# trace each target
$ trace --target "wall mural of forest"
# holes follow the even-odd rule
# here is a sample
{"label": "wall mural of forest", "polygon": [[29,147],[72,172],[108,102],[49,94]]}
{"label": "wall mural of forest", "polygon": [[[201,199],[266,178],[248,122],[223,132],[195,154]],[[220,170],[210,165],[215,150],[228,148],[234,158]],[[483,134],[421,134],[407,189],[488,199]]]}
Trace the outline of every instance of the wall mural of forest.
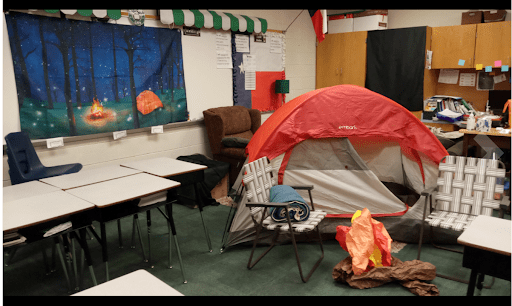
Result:
{"label": "wall mural of forest", "polygon": [[181,41],[181,33],[175,29],[157,28],[72,20],[17,13],[5,14],[13,61],[20,114],[21,130],[26,131],[32,139],[36,139],[93,134],[146,127],[188,120]]}

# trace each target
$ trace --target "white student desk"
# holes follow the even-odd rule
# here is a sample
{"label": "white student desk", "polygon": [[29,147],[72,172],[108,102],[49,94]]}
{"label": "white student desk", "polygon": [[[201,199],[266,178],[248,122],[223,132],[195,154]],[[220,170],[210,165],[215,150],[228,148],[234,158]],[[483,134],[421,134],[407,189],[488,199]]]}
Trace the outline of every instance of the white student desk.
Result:
{"label": "white student desk", "polygon": [[[63,190],[74,188],[110,180],[139,173],[143,172],[142,171],[131,169],[117,165],[107,166],[87,169],[75,173],[62,175],[48,178],[40,179],[41,181],[59,188]],[[119,244],[122,249],[121,224],[119,218],[118,221]],[[143,246],[142,248],[143,257],[145,258]]]}
{"label": "white student desk", "polygon": [[184,296],[182,294],[145,270],[140,269],[96,286],[72,295],[74,296]]}
{"label": "white student desk", "polygon": [[202,211],[204,205],[199,194],[197,186],[200,183],[204,181],[204,170],[207,169],[207,166],[197,164],[178,160],[173,158],[165,157],[159,157],[157,158],[153,158],[121,163],[122,166],[143,171],[157,176],[174,180],[180,182],[182,186],[193,185],[195,196],[194,200],[198,205],[203,227],[208,245],[209,251],[212,252],[212,248],[207,228],[203,218]]}
{"label": "white student desk", "polygon": [[[4,233],[17,231],[27,238],[27,243],[43,239],[43,231],[48,229],[54,226],[68,221],[72,221],[72,230],[79,230],[81,237],[77,237],[79,242],[86,255],[89,268],[94,283],[96,282],[85,237],[85,227],[92,223],[92,217],[90,213],[95,206],[88,202],[67,193],[57,188],[38,181],[32,181],[25,183],[9,186],[3,188],[3,229]],[[71,292],[71,285],[60,247],[57,247],[58,252],[69,288]],[[53,235],[54,240],[58,245],[58,239],[56,235]],[[59,237],[63,232],[58,233]]]}
{"label": "white student desk", "polygon": [[125,168],[118,165],[108,166],[82,170],[78,172],[70,174],[66,174],[48,178],[40,179],[40,181],[56,187],[60,189],[65,190],[101,182],[127,176],[143,172],[138,170]]}
{"label": "white student desk", "polygon": [[[89,202],[95,205],[97,209],[96,218],[100,223],[101,231],[101,238],[98,237],[93,230],[92,232],[101,243],[106,271],[106,279],[109,280],[108,265],[108,256],[105,225],[105,222],[116,220],[148,210],[156,206],[152,205],[143,207],[136,206],[141,198],[172,189],[180,185],[180,183],[145,173],[140,172],[134,174],[66,190],[66,192]],[[103,173],[108,172],[101,168],[94,170],[92,168],[91,172]],[[164,201],[157,204],[162,205],[170,206],[169,202]],[[168,219],[173,219],[171,214]],[[125,169],[131,171],[135,171],[132,169]]]}
{"label": "white student desk", "polygon": [[474,292],[474,288],[476,283],[477,274],[481,272],[478,282],[479,289],[480,288],[484,275],[488,275],[511,281],[511,221],[499,218],[479,215],[475,219],[465,231],[461,234],[456,241],[464,246],[463,267],[470,268],[471,272],[467,295],[472,296]]}

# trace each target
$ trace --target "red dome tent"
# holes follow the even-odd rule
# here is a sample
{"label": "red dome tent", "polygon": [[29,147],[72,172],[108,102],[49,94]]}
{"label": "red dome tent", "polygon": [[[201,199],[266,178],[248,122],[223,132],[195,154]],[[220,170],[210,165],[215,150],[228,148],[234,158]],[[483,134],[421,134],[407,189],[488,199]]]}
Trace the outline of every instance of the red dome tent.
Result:
{"label": "red dome tent", "polygon": [[[266,155],[270,160],[279,184],[315,184],[314,195],[315,207],[328,212],[327,219],[337,219],[351,216],[357,210],[367,207],[374,217],[400,216],[400,224],[405,219],[421,219],[423,203],[421,198],[411,204],[412,208],[390,191],[389,184],[405,186],[419,195],[423,189],[435,186],[438,163],[442,157],[448,155],[447,151],[426,126],[405,108],[388,98],[365,88],[353,85],[338,85],[309,92],[290,101],[277,110],[265,121],[254,135],[246,148],[248,163]],[[251,225],[243,221],[245,206],[242,202],[232,223],[227,245],[250,240],[247,227]]]}

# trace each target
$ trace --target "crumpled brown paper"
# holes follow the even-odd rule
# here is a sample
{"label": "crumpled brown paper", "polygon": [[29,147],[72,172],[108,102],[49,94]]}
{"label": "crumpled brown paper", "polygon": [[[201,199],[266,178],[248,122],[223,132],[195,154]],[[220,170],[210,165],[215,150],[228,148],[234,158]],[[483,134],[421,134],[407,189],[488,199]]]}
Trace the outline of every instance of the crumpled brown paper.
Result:
{"label": "crumpled brown paper", "polygon": [[353,288],[363,289],[368,288],[377,287],[389,282],[398,281],[403,286],[410,290],[414,294],[422,296],[439,296],[439,291],[436,285],[423,282],[433,280],[436,276],[436,267],[428,262],[423,262],[419,260],[415,260],[403,262],[399,259],[392,256],[391,261],[391,266],[387,266],[377,267],[370,270],[359,275],[354,275],[352,268],[352,258],[348,256],[334,267],[332,274],[334,280],[339,282],[346,283]]}

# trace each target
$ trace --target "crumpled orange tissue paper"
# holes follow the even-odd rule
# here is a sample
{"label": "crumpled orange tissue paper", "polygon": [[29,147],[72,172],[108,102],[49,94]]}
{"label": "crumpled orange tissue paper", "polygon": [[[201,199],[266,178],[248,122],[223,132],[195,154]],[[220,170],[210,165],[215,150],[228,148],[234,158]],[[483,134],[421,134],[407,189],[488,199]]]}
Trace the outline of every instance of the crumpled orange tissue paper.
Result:
{"label": "crumpled orange tissue paper", "polygon": [[387,231],[382,223],[373,219],[369,210],[365,207],[362,211],[358,210],[352,217],[352,227],[339,225],[336,229],[337,230],[336,239],[344,250],[348,252],[352,258],[352,268],[354,275],[359,275],[366,271],[370,270],[374,267],[391,266],[391,244],[392,240]]}

